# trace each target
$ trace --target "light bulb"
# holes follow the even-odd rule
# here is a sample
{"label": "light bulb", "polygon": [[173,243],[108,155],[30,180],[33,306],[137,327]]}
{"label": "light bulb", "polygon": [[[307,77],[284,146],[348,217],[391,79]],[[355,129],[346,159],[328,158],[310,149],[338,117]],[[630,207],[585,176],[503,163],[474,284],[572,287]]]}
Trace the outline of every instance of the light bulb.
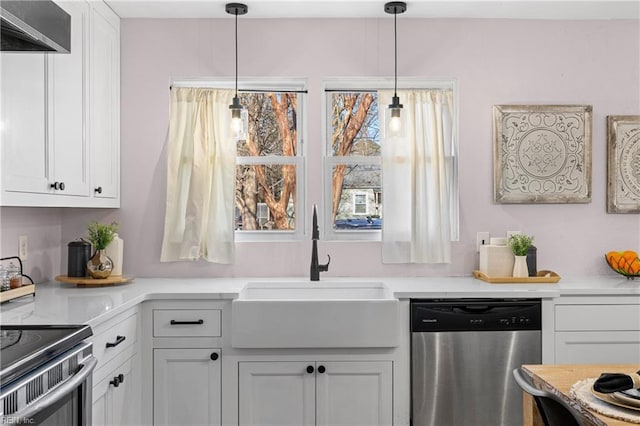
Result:
{"label": "light bulb", "polygon": [[400,117],[398,116],[392,116],[389,122],[389,129],[390,131],[395,133],[400,131],[402,127],[402,122]]}
{"label": "light bulb", "polygon": [[243,127],[243,125],[241,117],[232,117],[230,124],[231,129],[232,133],[234,136],[238,136],[242,131]]}

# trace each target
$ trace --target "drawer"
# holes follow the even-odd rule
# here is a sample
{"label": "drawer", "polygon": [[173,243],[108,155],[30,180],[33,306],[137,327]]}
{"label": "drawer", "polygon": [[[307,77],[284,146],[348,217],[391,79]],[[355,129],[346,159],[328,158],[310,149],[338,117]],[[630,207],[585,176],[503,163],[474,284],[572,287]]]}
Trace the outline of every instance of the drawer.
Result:
{"label": "drawer", "polygon": [[555,331],[629,331],[640,330],[640,305],[597,305],[556,305],[555,310]]}
{"label": "drawer", "polygon": [[208,309],[157,309],[153,311],[153,333],[154,337],[221,337],[221,311]]}
{"label": "drawer", "polygon": [[96,327],[97,332],[92,339],[93,345],[93,353],[99,362],[98,369],[126,349],[134,345],[137,339],[137,320],[138,316],[135,312],[133,315],[116,317],[106,323]]}

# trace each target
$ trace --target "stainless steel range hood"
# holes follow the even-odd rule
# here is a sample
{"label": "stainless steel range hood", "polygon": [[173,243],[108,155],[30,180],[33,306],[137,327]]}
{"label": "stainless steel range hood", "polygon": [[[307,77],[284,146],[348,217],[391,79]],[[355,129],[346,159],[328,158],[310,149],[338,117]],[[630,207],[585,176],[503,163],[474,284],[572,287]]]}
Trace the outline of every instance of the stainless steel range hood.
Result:
{"label": "stainless steel range hood", "polygon": [[0,5],[0,42],[2,51],[38,51],[70,53],[70,46],[71,16],[50,0],[1,0]]}

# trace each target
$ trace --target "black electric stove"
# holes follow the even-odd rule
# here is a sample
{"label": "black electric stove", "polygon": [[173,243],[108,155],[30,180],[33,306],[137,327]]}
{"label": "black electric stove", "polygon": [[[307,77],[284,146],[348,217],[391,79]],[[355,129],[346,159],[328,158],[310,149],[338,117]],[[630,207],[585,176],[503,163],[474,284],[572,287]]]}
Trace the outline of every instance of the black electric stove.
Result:
{"label": "black electric stove", "polygon": [[0,387],[3,387],[18,378],[71,349],[93,334],[90,327],[86,325],[0,325]]}

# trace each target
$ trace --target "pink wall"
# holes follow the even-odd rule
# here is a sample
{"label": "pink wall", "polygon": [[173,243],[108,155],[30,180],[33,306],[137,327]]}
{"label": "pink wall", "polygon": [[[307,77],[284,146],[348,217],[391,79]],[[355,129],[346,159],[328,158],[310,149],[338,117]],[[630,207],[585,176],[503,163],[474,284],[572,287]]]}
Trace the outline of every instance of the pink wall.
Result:
{"label": "pink wall", "polygon": [[[19,236],[27,236],[28,242],[28,257],[23,263],[23,272],[31,277],[36,283],[51,279],[60,273],[61,257],[62,251],[60,247],[62,225],[61,220],[61,209],[53,208],[32,208],[4,207],[0,210],[0,257],[10,257],[19,255]],[[63,270],[66,271],[66,262]]]}
{"label": "pink wall", "polygon": [[[468,275],[476,267],[475,232],[488,231],[495,235],[518,229],[536,235],[539,266],[566,275],[609,273],[601,255],[611,249],[639,249],[640,225],[637,215],[606,214],[606,115],[640,114],[640,24],[638,20],[579,21],[402,19],[399,23],[399,75],[433,78],[456,78],[459,84],[460,206],[461,238],[454,246],[454,262],[449,265],[382,265],[379,243],[319,242],[321,258],[328,252],[332,257],[330,276],[427,276]],[[86,223],[91,219],[120,221],[125,242],[125,272],[139,276],[307,276],[311,246],[309,241],[282,243],[237,243],[237,263],[230,267],[203,262],[159,263],[164,218],[166,143],[169,108],[169,85],[172,78],[233,76],[233,20],[148,20],[128,19],[122,21],[121,94],[122,209],[116,211],[64,210],[61,216],[61,245],[83,234]],[[240,76],[261,77],[304,77],[308,79],[308,203],[322,203],[321,165],[321,80],[328,77],[393,76],[392,20],[273,20],[239,19]],[[492,151],[491,106],[497,104],[568,104],[593,104],[593,169],[592,203],[563,205],[501,205],[492,203]],[[66,271],[66,247],[61,256],[61,269]]]}

